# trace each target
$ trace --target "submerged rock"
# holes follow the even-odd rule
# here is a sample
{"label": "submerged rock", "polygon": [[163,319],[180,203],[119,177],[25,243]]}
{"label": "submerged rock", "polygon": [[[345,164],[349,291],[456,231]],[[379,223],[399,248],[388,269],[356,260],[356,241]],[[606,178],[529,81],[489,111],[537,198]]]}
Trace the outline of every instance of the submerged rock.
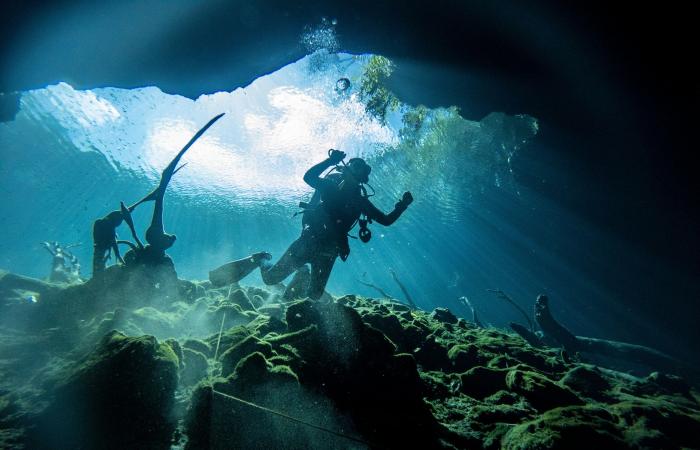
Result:
{"label": "submerged rock", "polygon": [[461,383],[461,391],[467,395],[474,398],[481,399],[492,395],[500,391],[507,389],[506,378],[507,370],[498,369],[483,367],[475,367],[460,375]]}
{"label": "submerged rock", "polygon": [[133,448],[169,449],[174,424],[170,413],[178,380],[178,359],[169,346],[159,343],[152,336],[128,337],[116,331],[104,336],[93,352],[67,369],[62,379],[58,380],[49,405],[34,421],[36,426],[29,439],[32,448],[99,448],[110,449]]}
{"label": "submerged rock", "polygon": [[268,343],[259,339],[254,336],[248,336],[231,347],[223,353],[220,358],[222,363],[222,367],[221,374],[225,377],[233,373],[240,360],[251,354],[256,352],[268,356],[272,356],[272,346]]}
{"label": "submerged rock", "polygon": [[551,410],[534,420],[523,423],[514,427],[504,435],[502,442],[503,450],[578,449],[625,449],[631,447],[625,443],[622,434],[615,424],[615,417],[604,409],[599,407],[585,406],[575,406]]}
{"label": "submerged rock", "polygon": [[[27,315],[47,313],[25,331],[16,328],[28,321],[14,321],[12,329],[0,328],[0,448],[167,448],[171,445],[190,448],[534,448],[700,448],[696,431],[700,426],[700,395],[693,385],[674,375],[658,372],[641,378],[563,358],[558,351],[533,348],[517,336],[492,328],[478,328],[452,318],[448,310],[424,311],[410,309],[401,304],[349,295],[337,299],[281,301],[279,293],[237,285],[213,289],[205,283],[178,282],[180,298],[163,297],[169,286],[149,287],[149,294],[123,298],[118,295],[135,295],[134,289],[110,284],[126,276],[115,266],[97,286],[60,288],[47,295],[67,301],[28,308]],[[146,332],[167,338],[161,345]],[[101,298],[87,298],[96,293],[108,295],[103,306]]]}
{"label": "submerged rock", "polygon": [[434,309],[430,316],[433,319],[446,324],[456,324],[458,321],[457,317],[448,309],[439,307]]}
{"label": "submerged rock", "polygon": [[514,369],[509,371],[506,376],[506,386],[511,390],[522,395],[539,411],[546,411],[557,407],[583,404],[584,402],[571,391],[565,387],[561,387],[545,376],[529,370]]}
{"label": "submerged rock", "polygon": [[208,362],[206,356],[200,352],[185,348],[183,352],[184,366],[181,372],[180,380],[182,384],[187,385],[195,384],[207,376],[208,366]]}

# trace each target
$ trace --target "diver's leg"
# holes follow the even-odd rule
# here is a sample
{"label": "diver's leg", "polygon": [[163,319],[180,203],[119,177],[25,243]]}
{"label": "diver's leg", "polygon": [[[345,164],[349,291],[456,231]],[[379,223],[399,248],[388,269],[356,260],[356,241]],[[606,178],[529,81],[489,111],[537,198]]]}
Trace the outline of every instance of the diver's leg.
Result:
{"label": "diver's leg", "polygon": [[304,238],[300,238],[293,242],[278,262],[272,265],[267,261],[263,261],[260,267],[261,275],[264,283],[268,285],[273,285],[281,282],[301,266],[306,263],[306,256],[308,244]]}
{"label": "diver's leg", "polygon": [[308,290],[310,278],[310,271],[307,264],[304,264],[297,270],[289,284],[286,288],[282,297],[286,300],[289,300],[297,298],[306,298]]}
{"label": "diver's leg", "polygon": [[131,215],[131,211],[127,208],[123,202],[120,202],[120,207],[123,218],[126,222],[139,248],[143,248],[143,244],[139,239],[134,226],[133,220]]}
{"label": "diver's leg", "polygon": [[333,254],[320,254],[311,263],[311,271],[309,287],[307,296],[315,300],[319,299],[323,294],[337,256]]}
{"label": "diver's leg", "polygon": [[161,189],[159,188],[155,201],[152,219],[149,227],[146,232],[146,241],[154,247],[161,247],[164,234],[163,219],[163,204],[165,189]]}
{"label": "diver's leg", "polygon": [[94,246],[93,255],[92,268],[93,278],[97,274],[103,272],[105,268],[105,251],[102,247]]}

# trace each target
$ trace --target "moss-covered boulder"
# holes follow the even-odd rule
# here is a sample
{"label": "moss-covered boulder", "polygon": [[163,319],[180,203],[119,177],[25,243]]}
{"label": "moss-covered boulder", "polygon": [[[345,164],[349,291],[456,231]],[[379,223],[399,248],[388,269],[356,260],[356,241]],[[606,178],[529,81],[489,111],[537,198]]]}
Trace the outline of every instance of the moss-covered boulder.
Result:
{"label": "moss-covered boulder", "polygon": [[482,399],[503,390],[507,389],[506,382],[506,378],[507,370],[490,368],[481,366],[477,366],[460,375],[461,385],[460,391],[471,397],[478,399]]}
{"label": "moss-covered boulder", "polygon": [[441,322],[445,324],[455,324],[458,322],[458,318],[447,308],[438,307],[434,309],[430,316],[434,320]]}
{"label": "moss-covered boulder", "polygon": [[[288,309],[287,320],[297,321],[295,327],[306,324],[306,334],[294,344],[304,362],[300,365],[298,374],[302,385],[312,386],[334,402],[335,407],[349,415],[356,424],[358,432],[368,440],[382,446],[397,447],[412,445],[431,447],[436,445],[441,427],[432,415],[422,397],[423,386],[414,357],[409,354],[395,354],[396,346],[380,331],[365,323],[355,309],[334,303],[322,305],[307,305],[301,302]],[[405,432],[406,428],[414,431],[409,436]],[[358,300],[346,298],[347,303]]]}
{"label": "moss-covered boulder", "polygon": [[244,290],[240,289],[232,289],[228,296],[227,301],[233,304],[239,305],[243,311],[253,311],[257,310]]}
{"label": "moss-covered boulder", "polygon": [[605,378],[601,371],[594,366],[576,366],[570,370],[559,380],[559,384],[570,389],[584,397],[601,400],[609,398],[607,391],[612,388],[609,380]]}
{"label": "moss-covered boulder", "polygon": [[240,360],[233,374],[226,379],[220,379],[210,385],[201,385],[194,391],[185,420],[185,431],[187,435],[187,449],[217,448],[266,449],[271,448],[306,449],[346,448],[349,442],[283,417],[275,413],[302,420],[313,425],[352,434],[352,424],[337,411],[327,399],[302,387],[293,371],[289,367],[271,364],[262,354],[255,352]]}
{"label": "moss-covered boulder", "polygon": [[515,369],[508,371],[506,377],[506,386],[511,390],[525,397],[532,406],[540,411],[546,411],[550,409],[563,406],[580,405],[584,403],[580,398],[567,388],[560,386],[545,376],[531,370],[521,369]]}
{"label": "moss-covered boulder", "polygon": [[452,369],[452,363],[448,355],[448,350],[444,344],[439,341],[434,335],[430,335],[419,345],[414,354],[417,361],[425,370],[443,370],[448,371]]}
{"label": "moss-covered boulder", "polygon": [[252,335],[245,338],[224,352],[220,357],[222,365],[221,375],[225,377],[233,373],[240,360],[256,351],[268,357],[272,355],[272,346],[268,343]]}
{"label": "moss-covered boulder", "polygon": [[626,444],[621,433],[615,425],[616,418],[603,408],[591,406],[574,406],[572,407],[560,408],[548,411],[536,419],[522,423],[514,427],[503,437],[501,445],[504,450],[529,450],[560,449],[583,450],[596,449],[627,449],[632,447]]}
{"label": "moss-covered boulder", "polygon": [[93,352],[67,369],[62,379],[58,380],[48,408],[35,419],[35,427],[30,437],[30,448],[98,448],[109,449],[140,448],[169,449],[174,425],[170,414],[178,379],[178,359],[170,347],[159,343],[151,336],[129,337],[115,331],[104,336]]}
{"label": "moss-covered boulder", "polygon": [[195,339],[186,339],[182,344],[182,349],[189,349],[201,353],[208,357],[214,356],[211,347],[205,342],[201,340]]}
{"label": "moss-covered boulder", "polygon": [[464,372],[479,364],[484,363],[483,358],[480,354],[476,345],[472,344],[457,344],[450,348],[447,355],[451,363],[451,370],[457,372]]}
{"label": "moss-covered boulder", "polygon": [[382,332],[398,346],[401,351],[410,352],[415,348],[410,341],[405,339],[404,330],[397,316],[388,312],[384,314],[369,313],[362,316],[363,321]]}
{"label": "moss-covered boulder", "polygon": [[668,398],[660,396],[655,398],[631,398],[608,407],[608,410],[618,418],[618,424],[627,443],[635,448],[700,448],[700,412],[672,402]]}
{"label": "moss-covered boulder", "polygon": [[208,362],[206,356],[199,352],[186,348],[183,350],[184,366],[181,371],[180,380],[183,385],[187,386],[198,383],[201,380],[207,376],[208,370]]}
{"label": "moss-covered boulder", "polygon": [[307,300],[298,301],[291,304],[287,307],[286,314],[286,321],[290,331],[296,331],[304,328],[310,325],[319,323],[321,319],[318,311],[314,302]]}

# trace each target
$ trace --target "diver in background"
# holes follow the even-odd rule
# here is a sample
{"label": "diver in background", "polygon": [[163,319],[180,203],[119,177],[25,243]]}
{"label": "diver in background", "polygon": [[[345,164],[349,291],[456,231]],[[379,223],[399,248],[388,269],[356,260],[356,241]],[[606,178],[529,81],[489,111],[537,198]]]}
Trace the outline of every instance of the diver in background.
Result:
{"label": "diver in background", "polygon": [[[304,176],[304,181],[316,190],[312,199],[306,207],[302,223],[303,227],[300,238],[294,241],[276,264],[270,264],[271,254],[264,252],[256,253],[246,258],[228,263],[210,272],[210,281],[215,285],[222,285],[238,281],[253,271],[256,267],[260,267],[263,281],[268,285],[277,284],[308,262],[311,266],[310,280],[307,296],[317,300],[323,293],[335,261],[338,256],[345,262],[349,254],[348,233],[359,220],[360,226],[360,239],[367,243],[370,234],[365,224],[374,220],[382,225],[388,226],[395,222],[411,203],[413,199],[409,191],[404,193],[402,199],[397,202],[393,211],[385,215],[369,201],[364,185],[367,181],[372,168],[361,158],[351,158],[345,166],[337,166],[339,173],[332,173],[324,178],[320,177],[325,170],[342,162],[347,154],[338,150],[329,150],[329,158],[310,168]],[[366,218],[360,219],[363,214]]]}
{"label": "diver in background", "polygon": [[[158,187],[138,202],[127,208],[124,203],[120,201],[120,210],[111,212],[106,216],[94,222],[93,229],[94,252],[93,257],[93,277],[105,270],[105,264],[113,250],[119,263],[126,264],[119,252],[118,244],[128,244],[132,249],[127,255],[137,262],[158,263],[164,259],[166,250],[171,247],[176,239],[176,236],[164,232],[163,217],[163,206],[165,191],[173,175],[185,165],[175,168],[183,155],[206,130],[225,114],[221,113],[213,118],[192,137],[163,171]],[[154,201],[155,205],[151,223],[146,233],[146,240],[149,245],[143,246],[136,233],[131,214],[138,205],[148,201]],[[117,240],[116,228],[126,221],[137,244],[137,246],[128,241]]]}
{"label": "diver in background", "polygon": [[123,221],[122,211],[112,211],[104,217],[96,220],[93,224],[93,250],[92,273],[93,277],[105,271],[106,263],[110,258],[112,250],[117,261],[123,264],[125,263],[119,252],[116,229]]}
{"label": "diver in background", "polygon": [[52,242],[41,242],[42,246],[52,255],[52,260],[51,271],[49,277],[49,282],[68,282],[70,281],[68,276],[69,270],[66,264],[67,256],[66,252],[63,248],[56,240]]}
{"label": "diver in background", "polygon": [[[163,221],[164,197],[166,189],[174,174],[183,168],[186,164],[176,168],[181,158],[197,139],[203,135],[206,130],[225,114],[221,113],[213,118],[193,136],[190,140],[178,153],[163,171],[158,187],[142,199],[127,209],[123,203],[120,204],[121,210],[121,215],[127,223],[138,246],[132,248],[136,262],[155,264],[162,262],[166,256],[165,251],[175,243],[176,236],[165,232]],[[139,205],[148,201],[155,201],[151,223],[146,232],[146,240],[148,245],[144,247],[141,243],[136,234],[130,213]]]}

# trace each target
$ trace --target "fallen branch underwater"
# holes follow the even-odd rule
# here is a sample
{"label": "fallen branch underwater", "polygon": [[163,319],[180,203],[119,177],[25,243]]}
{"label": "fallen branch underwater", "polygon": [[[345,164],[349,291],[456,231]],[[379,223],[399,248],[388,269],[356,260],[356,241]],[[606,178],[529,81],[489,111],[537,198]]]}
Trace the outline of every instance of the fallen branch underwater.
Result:
{"label": "fallen branch underwater", "polygon": [[390,274],[391,272],[392,277],[397,284],[401,290],[410,306],[414,309],[419,309],[416,305],[412,298],[403,284],[398,278],[394,270],[390,269]]}
{"label": "fallen branch underwater", "polygon": [[471,310],[472,316],[472,322],[478,327],[483,329],[483,325],[479,319],[477,315],[477,312],[469,300],[466,296],[462,296],[458,298],[463,304],[465,306],[469,309]]}
{"label": "fallen branch underwater", "polygon": [[496,294],[497,297],[502,299],[509,303],[521,313],[526,320],[530,327],[530,331],[534,332],[535,329],[532,321],[528,314],[524,311],[522,307],[516,303],[513,299],[500,289],[487,289],[487,291]]}
{"label": "fallen branch underwater", "polygon": [[698,370],[671,356],[652,348],[640,345],[616,341],[574,335],[553,317],[550,310],[548,297],[544,295],[539,295],[534,305],[535,321],[542,331],[543,336],[534,333],[515,323],[510,323],[510,328],[518,334],[531,345],[535,347],[560,346],[570,353],[583,353],[611,358],[630,363],[643,365],[653,369],[669,373],[678,374],[696,380],[700,374]]}
{"label": "fallen branch underwater", "polygon": [[384,298],[391,300],[397,300],[388,294],[381,288],[371,283],[363,281],[359,279],[357,279],[358,282],[363,285],[371,288],[375,290],[380,293],[383,297]]}

